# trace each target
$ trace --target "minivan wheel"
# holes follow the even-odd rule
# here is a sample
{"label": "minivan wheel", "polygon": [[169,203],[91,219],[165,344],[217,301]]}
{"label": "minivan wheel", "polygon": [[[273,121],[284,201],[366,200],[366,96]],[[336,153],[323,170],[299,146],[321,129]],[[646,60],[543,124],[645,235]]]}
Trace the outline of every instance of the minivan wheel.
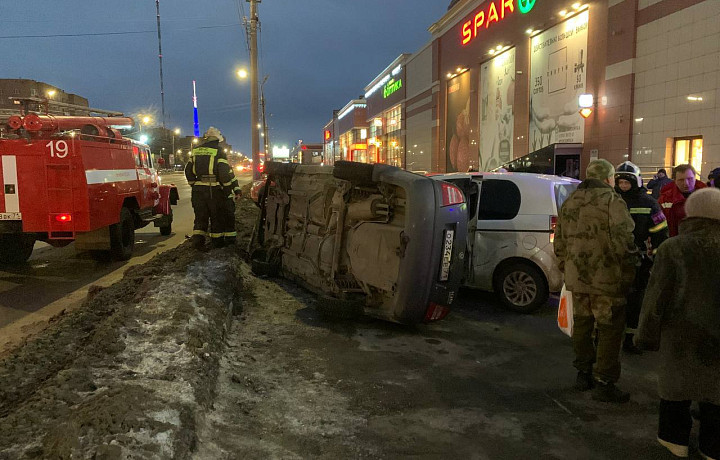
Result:
{"label": "minivan wheel", "polygon": [[545,279],[542,273],[535,267],[527,263],[519,262],[512,262],[501,268],[495,280],[495,290],[505,307],[519,313],[531,313],[535,311],[547,302],[549,295],[549,290]]}

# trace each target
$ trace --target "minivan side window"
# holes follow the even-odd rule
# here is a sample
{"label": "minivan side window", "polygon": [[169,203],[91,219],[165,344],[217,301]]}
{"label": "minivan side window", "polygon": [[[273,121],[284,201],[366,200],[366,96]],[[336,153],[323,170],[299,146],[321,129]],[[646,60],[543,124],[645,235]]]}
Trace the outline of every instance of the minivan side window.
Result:
{"label": "minivan side window", "polygon": [[519,211],[521,203],[521,196],[520,191],[516,184],[507,180],[490,179],[482,181],[480,195],[478,215],[478,220],[510,220],[516,217]]}

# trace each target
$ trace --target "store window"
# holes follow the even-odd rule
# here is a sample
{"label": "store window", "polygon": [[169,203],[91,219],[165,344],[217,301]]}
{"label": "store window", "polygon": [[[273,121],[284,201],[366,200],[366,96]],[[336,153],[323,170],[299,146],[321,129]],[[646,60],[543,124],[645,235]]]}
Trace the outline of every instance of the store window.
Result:
{"label": "store window", "polygon": [[388,111],[386,116],[387,122],[387,129],[388,135],[394,131],[402,130],[402,124],[401,115],[402,111],[400,105],[394,107]]}
{"label": "store window", "polygon": [[703,141],[702,136],[694,136],[690,137],[676,138],[674,140],[673,165],[687,164],[691,164],[699,174],[701,173],[702,163],[702,159]]}

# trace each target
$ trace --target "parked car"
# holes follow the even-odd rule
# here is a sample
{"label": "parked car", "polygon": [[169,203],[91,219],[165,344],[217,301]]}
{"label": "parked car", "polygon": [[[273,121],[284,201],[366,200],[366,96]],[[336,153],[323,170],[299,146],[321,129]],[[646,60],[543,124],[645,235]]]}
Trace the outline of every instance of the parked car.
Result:
{"label": "parked car", "polygon": [[532,312],[547,302],[550,292],[560,291],[564,282],[553,249],[554,231],[558,213],[564,201],[577,187],[580,181],[558,176],[527,173],[453,173],[431,175],[433,179],[452,183],[464,191],[468,205],[468,231],[467,252],[464,283],[467,287],[496,292],[506,307],[517,312]]}
{"label": "parked car", "polygon": [[260,215],[251,246],[253,271],[257,274],[280,274],[321,295],[317,308],[333,315],[350,316],[359,313],[395,322],[416,323],[442,319],[449,311],[461,282],[467,235],[467,209],[462,191],[451,183],[437,181],[387,165],[374,165],[341,161],[332,166],[266,162],[267,179],[259,192]]}

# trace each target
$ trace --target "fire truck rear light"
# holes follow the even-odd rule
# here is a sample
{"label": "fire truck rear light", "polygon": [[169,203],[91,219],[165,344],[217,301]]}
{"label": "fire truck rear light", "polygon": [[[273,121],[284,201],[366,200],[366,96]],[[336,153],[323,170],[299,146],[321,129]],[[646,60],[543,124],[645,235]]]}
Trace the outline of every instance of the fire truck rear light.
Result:
{"label": "fire truck rear light", "polygon": [[59,214],[55,216],[55,220],[58,222],[63,222],[63,223],[72,221],[72,215],[68,213],[64,213],[66,214]]}
{"label": "fire truck rear light", "polygon": [[464,196],[461,190],[457,187],[453,185],[446,182],[441,182],[442,196],[442,207],[464,203],[465,201]]}
{"label": "fire truck rear light", "polygon": [[447,316],[450,310],[448,307],[431,302],[426,312],[425,319],[426,322],[436,321],[441,320]]}

